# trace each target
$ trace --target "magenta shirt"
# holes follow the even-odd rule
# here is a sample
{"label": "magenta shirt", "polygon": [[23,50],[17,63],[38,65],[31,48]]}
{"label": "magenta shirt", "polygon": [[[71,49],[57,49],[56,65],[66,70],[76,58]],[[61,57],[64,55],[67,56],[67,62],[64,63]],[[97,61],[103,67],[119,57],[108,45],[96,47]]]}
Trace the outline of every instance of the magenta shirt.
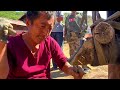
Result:
{"label": "magenta shirt", "polygon": [[7,48],[8,61],[10,70],[7,78],[10,79],[45,79],[43,78],[48,79],[46,78],[50,79],[50,60],[52,57],[54,61],[55,59],[56,64],[58,65],[61,70],[63,66],[67,60],[67,59],[63,53],[60,47],[56,41],[51,37],[46,38],[46,40],[41,42],[40,45],[38,53],[37,58],[34,58],[30,51],[24,42],[24,40],[22,38],[22,34],[20,34],[14,37],[9,37],[9,42]]}

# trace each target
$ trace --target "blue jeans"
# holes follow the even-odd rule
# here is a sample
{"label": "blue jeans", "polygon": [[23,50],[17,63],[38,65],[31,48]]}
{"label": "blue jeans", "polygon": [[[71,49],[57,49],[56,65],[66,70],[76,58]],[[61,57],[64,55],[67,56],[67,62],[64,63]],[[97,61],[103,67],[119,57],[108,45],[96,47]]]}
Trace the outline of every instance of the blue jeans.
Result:
{"label": "blue jeans", "polygon": [[80,48],[81,48],[84,42],[84,40],[80,40]]}
{"label": "blue jeans", "polygon": [[[63,32],[51,32],[51,37],[55,39],[58,43],[60,46],[62,50],[63,48]],[[52,58],[53,68],[57,68],[57,66],[53,59]]]}

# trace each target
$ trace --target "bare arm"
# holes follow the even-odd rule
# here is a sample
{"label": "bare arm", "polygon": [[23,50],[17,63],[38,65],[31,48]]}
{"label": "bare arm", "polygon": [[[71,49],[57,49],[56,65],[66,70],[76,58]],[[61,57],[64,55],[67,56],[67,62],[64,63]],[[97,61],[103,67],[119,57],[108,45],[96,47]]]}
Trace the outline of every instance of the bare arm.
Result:
{"label": "bare arm", "polygon": [[0,41],[0,56],[1,54],[1,53],[4,47],[5,47],[5,43],[4,43]]}
{"label": "bare arm", "polygon": [[17,32],[13,30],[13,26],[9,23],[10,22],[5,19],[1,18],[0,19],[0,79],[4,79],[7,78],[8,72],[9,72],[9,68],[7,54],[7,49],[8,35],[12,35],[10,34],[15,35],[16,33]]}
{"label": "bare arm", "polygon": [[5,43],[0,41],[0,79],[6,79],[9,71],[9,68],[7,56],[7,44],[5,44]]}

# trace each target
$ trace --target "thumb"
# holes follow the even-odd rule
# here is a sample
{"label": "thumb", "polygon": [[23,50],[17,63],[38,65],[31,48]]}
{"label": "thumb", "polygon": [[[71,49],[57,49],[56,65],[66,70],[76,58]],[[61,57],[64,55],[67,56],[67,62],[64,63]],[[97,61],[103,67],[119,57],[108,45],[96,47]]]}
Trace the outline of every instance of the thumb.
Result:
{"label": "thumb", "polygon": [[3,26],[4,35],[7,36],[8,34],[8,27],[7,26]]}
{"label": "thumb", "polygon": [[9,33],[8,31],[9,35],[16,35],[16,31],[12,29],[14,28],[13,27],[10,23],[8,26],[8,29]]}
{"label": "thumb", "polygon": [[11,35],[16,35],[18,33],[16,31],[11,28],[8,28],[8,32],[9,30],[8,34]]}

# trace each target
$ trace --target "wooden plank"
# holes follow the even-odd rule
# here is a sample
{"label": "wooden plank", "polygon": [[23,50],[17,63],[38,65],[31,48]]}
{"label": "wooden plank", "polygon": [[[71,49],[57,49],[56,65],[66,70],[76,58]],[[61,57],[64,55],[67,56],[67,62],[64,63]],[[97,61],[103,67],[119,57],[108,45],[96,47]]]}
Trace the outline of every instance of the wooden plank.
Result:
{"label": "wooden plank", "polygon": [[105,56],[103,49],[100,43],[94,39],[94,41],[96,52],[98,59],[100,65],[106,65],[108,60],[107,59]]}
{"label": "wooden plank", "polygon": [[120,30],[120,22],[112,21],[107,21],[107,23],[108,23],[114,28],[118,30]]}
{"label": "wooden plank", "polygon": [[120,17],[120,11],[117,11],[117,12],[108,17],[105,21],[112,20],[116,19],[116,18]]}
{"label": "wooden plank", "polygon": [[96,11],[92,11],[92,18],[93,24],[96,20]]}

